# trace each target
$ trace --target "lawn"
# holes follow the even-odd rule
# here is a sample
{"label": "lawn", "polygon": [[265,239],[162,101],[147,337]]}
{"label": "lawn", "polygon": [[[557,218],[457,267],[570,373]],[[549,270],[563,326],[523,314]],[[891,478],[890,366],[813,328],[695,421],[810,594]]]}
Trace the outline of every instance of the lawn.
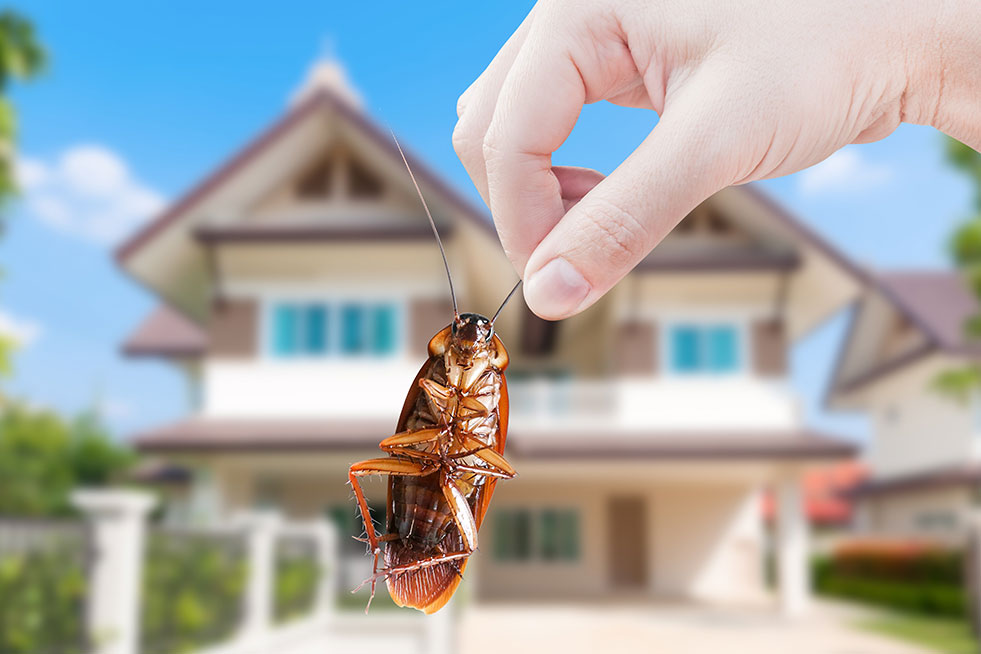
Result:
{"label": "lawn", "polygon": [[966,620],[926,617],[900,613],[886,613],[879,616],[863,620],[856,624],[859,628],[906,641],[942,654],[975,654],[979,651],[977,642],[971,633],[970,626]]}

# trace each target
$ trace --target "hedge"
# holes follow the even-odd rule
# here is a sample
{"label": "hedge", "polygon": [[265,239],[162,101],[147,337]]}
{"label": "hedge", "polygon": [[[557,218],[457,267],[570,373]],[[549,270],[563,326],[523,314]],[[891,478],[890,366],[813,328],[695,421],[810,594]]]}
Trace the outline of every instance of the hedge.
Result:
{"label": "hedge", "polygon": [[0,651],[4,654],[82,654],[85,650],[85,629],[83,614],[86,591],[86,580],[83,559],[74,551],[61,546],[34,550],[23,553],[9,553],[0,555]]}
{"label": "hedge", "polygon": [[934,616],[963,617],[968,610],[968,600],[964,585],[963,556],[959,551],[929,544],[884,542],[861,542],[839,547],[830,557],[818,557],[813,564],[814,585],[818,593],[894,609]]}
{"label": "hedge", "polygon": [[240,538],[206,536],[190,533],[171,533],[152,531],[146,559],[143,584],[142,633],[142,653],[147,654],[176,654],[193,651],[207,645],[218,643],[234,635],[241,620],[247,567]]}
{"label": "hedge", "polygon": [[309,614],[314,607],[321,576],[320,567],[312,554],[289,555],[281,550],[277,552],[274,595],[274,619],[280,623]]}

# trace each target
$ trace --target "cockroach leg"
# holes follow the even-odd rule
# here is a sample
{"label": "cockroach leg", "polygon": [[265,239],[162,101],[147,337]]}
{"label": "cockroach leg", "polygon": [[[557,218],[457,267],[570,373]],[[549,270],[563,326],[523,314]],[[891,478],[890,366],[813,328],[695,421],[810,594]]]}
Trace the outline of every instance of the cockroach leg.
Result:
{"label": "cockroach leg", "polygon": [[[377,475],[398,476],[424,476],[434,471],[436,467],[387,457],[367,460],[352,465],[349,470],[349,481],[354,491],[362,518],[373,557],[373,576],[377,573],[378,559],[381,552],[379,542],[359,478],[363,476]],[[372,577],[371,588],[371,593],[368,604],[369,608],[375,592],[375,581]]]}
{"label": "cockroach leg", "polygon": [[443,428],[428,428],[404,432],[397,434],[383,440],[379,445],[382,450],[389,451],[406,448],[407,446],[416,445],[433,442],[439,439],[445,432]]}

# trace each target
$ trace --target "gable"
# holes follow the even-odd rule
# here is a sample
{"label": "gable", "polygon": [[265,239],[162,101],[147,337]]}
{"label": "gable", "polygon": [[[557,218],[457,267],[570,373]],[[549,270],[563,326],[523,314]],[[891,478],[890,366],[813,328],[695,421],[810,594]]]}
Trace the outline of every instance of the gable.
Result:
{"label": "gable", "polygon": [[[359,239],[421,237],[430,229],[411,182],[392,139],[360,113],[324,89],[303,101],[272,127],[116,251],[123,268],[174,307],[198,320],[206,316],[215,283],[211,268],[211,248],[229,232],[237,239],[259,240],[270,235],[310,239],[348,238],[354,232]],[[446,186],[419,160],[406,152],[406,156],[442,230],[459,220],[467,221],[489,237],[494,234],[489,218]]]}

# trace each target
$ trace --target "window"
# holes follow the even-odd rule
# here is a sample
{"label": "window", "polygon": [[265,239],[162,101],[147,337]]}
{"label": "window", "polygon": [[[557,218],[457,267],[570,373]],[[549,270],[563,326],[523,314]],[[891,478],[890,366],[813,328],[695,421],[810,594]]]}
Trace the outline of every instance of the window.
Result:
{"label": "window", "polygon": [[669,333],[669,344],[670,350],[668,360],[672,372],[684,374],[701,373],[721,374],[738,371],[742,365],[740,354],[740,336],[737,326],[729,324],[678,324],[671,327]]}
{"label": "window", "polygon": [[494,554],[496,560],[506,562],[524,562],[533,560],[552,561],[573,561],[578,559],[580,551],[580,535],[578,510],[573,509],[547,508],[536,512],[526,509],[503,509],[498,511],[495,518],[494,541]]}
{"label": "window", "polygon": [[917,528],[926,531],[952,531],[958,528],[958,518],[953,512],[941,511],[928,511],[917,514],[914,518],[914,522]]}
{"label": "window", "polygon": [[294,357],[388,355],[396,352],[398,344],[398,307],[394,302],[378,303],[345,302],[337,305],[326,303],[287,303],[273,304],[270,320],[270,350],[275,356],[283,358]]}
{"label": "window", "polygon": [[285,303],[274,306],[272,323],[273,345],[272,350],[278,356],[286,357],[298,355],[312,355],[321,354],[327,351],[328,337],[328,310],[326,306],[318,304]]}

